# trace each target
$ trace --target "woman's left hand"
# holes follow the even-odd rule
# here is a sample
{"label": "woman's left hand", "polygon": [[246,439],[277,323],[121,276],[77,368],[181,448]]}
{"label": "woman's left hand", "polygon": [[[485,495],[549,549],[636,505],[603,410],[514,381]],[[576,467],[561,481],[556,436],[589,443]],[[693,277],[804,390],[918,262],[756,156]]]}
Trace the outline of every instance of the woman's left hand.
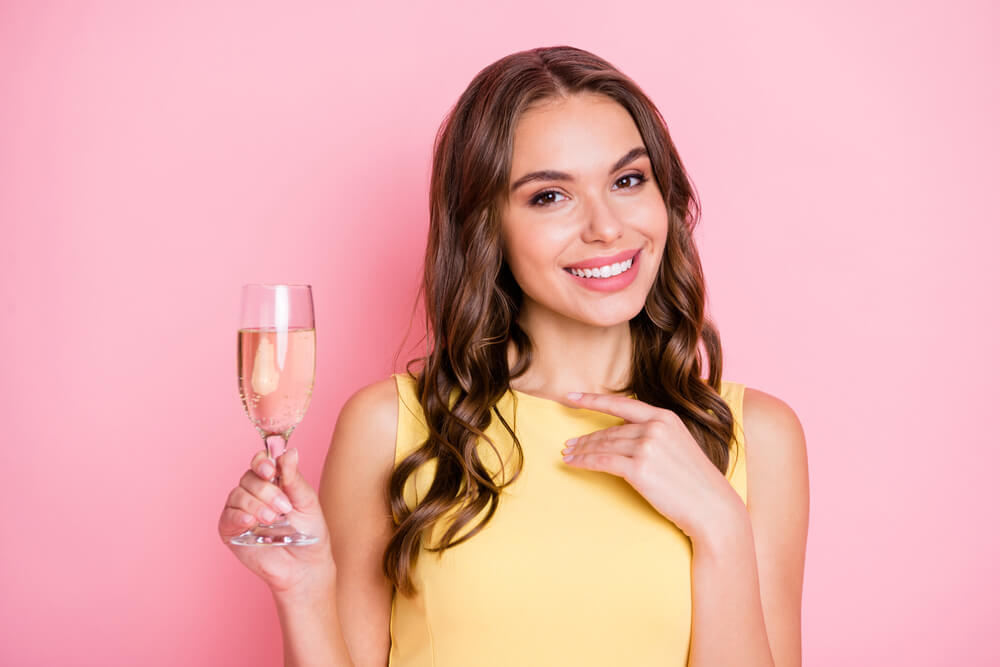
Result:
{"label": "woman's left hand", "polygon": [[567,401],[572,405],[617,416],[626,420],[626,424],[601,430],[567,441],[567,448],[563,450],[565,462],[570,466],[609,473],[622,477],[632,486],[658,511],[673,522],[694,541],[706,536],[746,510],[741,498],[723,475],[707,457],[681,419],[675,412],[622,396],[583,393],[576,399],[573,394],[567,395]]}

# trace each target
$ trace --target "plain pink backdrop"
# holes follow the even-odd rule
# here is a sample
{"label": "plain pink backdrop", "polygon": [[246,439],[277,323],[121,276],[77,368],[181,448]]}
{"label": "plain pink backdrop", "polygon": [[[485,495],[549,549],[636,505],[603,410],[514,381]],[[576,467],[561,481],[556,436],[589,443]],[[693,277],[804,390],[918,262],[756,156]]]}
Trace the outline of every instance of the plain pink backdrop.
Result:
{"label": "plain pink backdrop", "polygon": [[220,506],[259,445],[236,394],[234,343],[240,284],[248,282],[308,282],[315,286],[319,339],[318,375],[311,409],[293,438],[315,484],[340,405],[360,386],[388,375],[409,323],[425,241],[430,152],[437,125],[474,73],[497,57],[528,47],[568,43],[598,52],[636,79],[660,107],[703,201],[699,238],[713,315],[724,337],[726,377],[779,395],[796,409],[808,436],[812,505],[803,611],[805,665],[994,665],[1000,661],[995,494],[997,339],[998,170],[1000,101],[997,4],[980,1],[797,3],[581,3],[577,1],[437,4],[218,2],[0,3],[0,221],[2,228],[0,363],[5,456],[0,491],[0,663],[7,665],[266,665],[280,662],[280,634],[269,595],[220,542],[215,531]]}

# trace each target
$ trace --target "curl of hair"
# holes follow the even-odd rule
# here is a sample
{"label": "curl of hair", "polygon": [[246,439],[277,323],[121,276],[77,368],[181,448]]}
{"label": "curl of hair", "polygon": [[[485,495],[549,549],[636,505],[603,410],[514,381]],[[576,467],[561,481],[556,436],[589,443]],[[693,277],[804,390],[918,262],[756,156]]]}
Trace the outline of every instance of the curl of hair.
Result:
{"label": "curl of hair", "polygon": [[[448,115],[436,136],[430,190],[430,221],[421,292],[425,295],[427,355],[408,364],[428,428],[428,438],[394,468],[387,487],[395,528],[383,557],[383,572],[401,594],[412,596],[416,591],[411,575],[422,547],[438,554],[476,535],[495,514],[502,489],[516,480],[523,466],[523,448],[495,405],[510,390],[510,381],[524,373],[532,361],[532,343],[517,321],[523,295],[501,254],[499,201],[508,188],[515,122],[533,104],[582,92],[603,94],[618,102],[630,113],[644,142],[670,220],[663,261],[642,311],[629,322],[633,344],[631,380],[628,387],[641,401],[677,412],[711,462],[725,475],[735,421],[721,392],[722,352],[718,331],[705,312],[705,281],[692,233],[701,213],[697,196],[657,108],[634,82],[603,59],[580,49],[562,46],[535,49],[508,55],[478,73]],[[493,479],[476,451],[480,439],[497,449],[484,432],[495,414],[512,438],[518,459],[514,475],[500,483]],[[436,464],[435,475],[425,496],[411,509],[403,499],[405,481],[431,460]],[[438,544],[423,546],[423,539],[439,519],[458,510]],[[485,510],[485,517],[459,538],[457,534]],[[517,354],[513,369],[508,367],[507,351],[512,343]],[[410,366],[419,361],[423,365],[415,374]]]}

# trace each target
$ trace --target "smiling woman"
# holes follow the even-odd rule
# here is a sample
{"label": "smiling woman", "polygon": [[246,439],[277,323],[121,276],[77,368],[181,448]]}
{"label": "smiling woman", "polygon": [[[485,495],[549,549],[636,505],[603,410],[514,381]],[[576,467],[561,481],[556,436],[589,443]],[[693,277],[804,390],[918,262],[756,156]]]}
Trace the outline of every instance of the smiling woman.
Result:
{"label": "smiling woman", "polygon": [[794,412],[777,398],[722,378],[722,342],[705,312],[705,283],[692,233],[700,212],[692,186],[659,112],[636,84],[604,60],[577,48],[557,47],[520,51],[480,71],[448,115],[435,144],[424,282],[429,352],[403,373],[361,389],[346,403],[337,422],[318,495],[295,470],[296,455],[282,458],[282,489],[266,481],[273,472],[259,454],[220,518],[220,536],[244,531],[259,508],[291,500],[290,522],[323,537],[317,546],[260,554],[233,547],[238,557],[269,583],[278,606],[288,664],[451,665],[797,665],[800,661],[800,607],[808,509],[805,439]]}
{"label": "smiling woman", "polygon": [[[653,178],[651,161],[635,122],[623,106],[602,94],[583,92],[530,105],[521,115],[515,131],[511,168],[514,180],[501,211],[503,252],[512,273],[525,298],[520,308],[520,317],[545,318],[536,308],[546,308],[564,312],[574,320],[602,327],[629,321],[641,312],[662,260],[669,225],[667,208]],[[592,292],[606,293],[608,298],[594,299]],[[557,168],[537,170],[535,166],[548,164]]]}

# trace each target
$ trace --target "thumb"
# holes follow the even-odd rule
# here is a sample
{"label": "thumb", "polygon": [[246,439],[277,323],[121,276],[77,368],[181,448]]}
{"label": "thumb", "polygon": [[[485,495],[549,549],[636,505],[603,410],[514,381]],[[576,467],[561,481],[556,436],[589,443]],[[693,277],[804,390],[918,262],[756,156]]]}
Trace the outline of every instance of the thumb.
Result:
{"label": "thumb", "polygon": [[299,457],[297,448],[290,448],[284,452],[278,460],[280,472],[281,488],[287,496],[296,510],[302,512],[314,512],[319,506],[317,494],[298,469]]}

